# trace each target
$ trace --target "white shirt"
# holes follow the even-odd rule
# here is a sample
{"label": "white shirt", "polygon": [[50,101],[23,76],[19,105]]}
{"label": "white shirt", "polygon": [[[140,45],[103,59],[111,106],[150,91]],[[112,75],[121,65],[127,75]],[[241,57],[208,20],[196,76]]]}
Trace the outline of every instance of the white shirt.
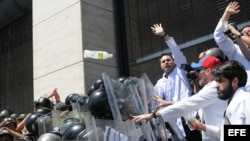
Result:
{"label": "white shirt", "polygon": [[[242,87],[238,88],[228,106],[226,110],[225,116],[226,115],[230,123],[230,124],[235,125],[235,124],[240,125],[250,125],[250,87],[249,85],[245,87]],[[221,137],[221,141],[222,141],[224,140],[223,136],[224,138],[223,126],[222,128]]]}
{"label": "white shirt", "polygon": [[228,106],[226,110],[226,115],[228,118],[231,124],[250,124],[250,86],[246,86],[248,87],[242,87],[238,88]]}
{"label": "white shirt", "polygon": [[250,61],[247,60],[241,51],[238,45],[233,43],[233,41],[224,34],[224,31],[228,30],[228,22],[223,22],[220,20],[214,32],[214,38],[216,42],[219,47],[224,53],[228,58],[230,60],[235,60],[239,62],[245,67],[248,77],[247,85],[250,85]]}
{"label": "white shirt", "polygon": [[[182,69],[181,68],[181,64],[185,64],[187,63],[186,58],[183,54],[173,38],[171,36],[170,40],[166,41],[166,43],[170,49],[176,65],[174,69],[172,71],[166,78],[164,73],[162,78],[158,80],[155,86],[155,88],[158,94],[162,99],[170,101],[177,101],[190,97],[192,93],[192,89],[189,81],[187,78],[186,71]],[[177,117],[175,118],[178,118],[176,122],[177,126],[179,127],[183,134],[185,137],[185,135],[181,119]]]}
{"label": "white shirt", "polygon": [[166,100],[173,101],[178,101],[184,98],[190,97],[192,93],[192,89],[185,70],[181,69],[181,64],[186,64],[187,62],[185,57],[178,46],[173,38],[171,36],[171,39],[167,41],[166,42],[166,43],[170,49],[176,65],[175,67],[170,74],[166,77],[165,76],[166,74],[164,73],[161,79],[158,80],[155,86],[155,88],[157,91],[159,96],[164,99]]}
{"label": "white shirt", "polygon": [[202,131],[202,140],[205,141],[219,141],[220,137],[220,128],[223,124],[223,122],[224,112],[227,106],[227,101],[220,100],[217,96],[218,96],[216,86],[216,82],[214,81],[207,84],[196,94],[192,96],[187,99],[179,101],[172,105],[166,107],[160,110],[160,113],[164,121],[168,121],[172,119],[177,117],[184,116],[191,113],[191,112],[199,109],[202,108],[203,116],[206,126],[206,132]]}

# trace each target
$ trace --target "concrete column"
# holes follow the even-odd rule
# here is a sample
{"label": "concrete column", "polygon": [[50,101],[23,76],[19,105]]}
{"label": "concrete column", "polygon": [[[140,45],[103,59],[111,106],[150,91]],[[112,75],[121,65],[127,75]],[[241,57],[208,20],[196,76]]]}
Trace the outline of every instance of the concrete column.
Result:
{"label": "concrete column", "polygon": [[[46,93],[51,93],[56,87],[63,101],[67,95],[71,93],[77,93],[84,94],[88,88],[96,79],[101,78],[101,73],[106,72],[113,77],[117,77],[117,66],[116,59],[114,26],[113,5],[112,0],[104,0],[100,1],[94,0],[85,1],[77,0],[33,0],[33,64],[34,72],[33,76],[34,82],[34,98],[36,99]],[[84,60],[83,55],[83,49],[96,50],[105,50],[114,54],[114,58],[106,60],[98,60],[88,59]]]}

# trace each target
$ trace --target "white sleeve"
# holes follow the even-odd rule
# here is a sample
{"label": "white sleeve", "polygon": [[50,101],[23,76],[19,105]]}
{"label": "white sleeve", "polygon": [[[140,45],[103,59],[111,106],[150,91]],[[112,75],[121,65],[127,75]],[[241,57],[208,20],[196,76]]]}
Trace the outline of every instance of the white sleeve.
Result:
{"label": "white sleeve", "polygon": [[175,103],[172,105],[165,107],[159,111],[164,121],[168,121],[171,119],[180,117],[197,110],[205,107],[212,104],[213,103],[218,102],[215,100],[217,97],[218,96],[213,93],[216,93],[216,89],[211,87],[207,87],[206,89],[205,87],[202,89],[196,94],[186,99],[184,99]]}
{"label": "white sleeve", "polygon": [[187,62],[186,58],[181,51],[179,47],[173,37],[170,37],[170,40],[166,41],[166,43],[170,49],[176,65],[180,68],[181,66],[181,64],[186,64]]}
{"label": "white sleeve", "polygon": [[219,140],[220,139],[221,129],[221,128],[217,126],[207,125],[206,126],[206,131],[203,132],[206,132],[207,135],[215,137]]}
{"label": "white sleeve", "polygon": [[237,53],[238,52],[236,47],[232,40],[228,37],[226,36],[224,32],[228,29],[228,24],[227,22],[223,22],[220,20],[216,27],[215,31],[214,32],[214,39],[218,46],[231,61],[233,59],[237,56],[235,56]]}

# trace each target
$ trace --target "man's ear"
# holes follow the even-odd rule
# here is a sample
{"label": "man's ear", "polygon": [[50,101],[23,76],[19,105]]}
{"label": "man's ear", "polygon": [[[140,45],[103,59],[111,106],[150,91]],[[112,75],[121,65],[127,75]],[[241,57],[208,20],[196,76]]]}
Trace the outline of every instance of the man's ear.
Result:
{"label": "man's ear", "polygon": [[233,77],[235,78],[232,80],[232,86],[235,90],[236,88],[237,90],[238,86],[239,81],[237,77]]}

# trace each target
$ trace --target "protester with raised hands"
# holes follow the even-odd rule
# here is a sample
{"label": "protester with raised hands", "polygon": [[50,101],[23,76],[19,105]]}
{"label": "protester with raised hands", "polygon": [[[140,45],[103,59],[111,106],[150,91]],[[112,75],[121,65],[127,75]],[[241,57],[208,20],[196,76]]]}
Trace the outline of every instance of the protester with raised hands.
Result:
{"label": "protester with raised hands", "polygon": [[147,121],[151,121],[153,118],[162,117],[165,122],[169,121],[174,118],[181,116],[185,117],[187,121],[191,122],[196,121],[194,118],[186,118],[189,114],[196,110],[202,109],[203,118],[201,122],[203,122],[202,135],[202,141],[220,141],[220,129],[223,123],[224,112],[227,106],[227,101],[220,100],[217,96],[218,96],[216,87],[216,83],[212,74],[212,69],[220,63],[219,59],[213,56],[205,56],[197,63],[192,63],[191,66],[196,70],[198,74],[199,84],[204,87],[196,94],[186,99],[181,100],[172,104],[152,113],[139,115],[135,116],[132,116],[133,121],[137,122],[143,120]]}
{"label": "protester with raised hands", "polygon": [[[174,103],[183,99],[185,99],[191,96],[193,92],[188,78],[187,77],[186,70],[182,69],[181,66],[183,64],[187,64],[187,62],[186,58],[181,51],[181,50],[178,45],[175,41],[174,38],[167,34],[167,33],[163,28],[161,23],[157,24],[154,24],[151,28],[152,31],[154,35],[161,37],[169,48],[171,52],[172,53],[166,54],[162,54],[159,60],[161,69],[163,70],[163,73],[162,78],[159,79],[155,85],[155,88],[157,92],[158,96],[164,100],[168,101],[169,104]],[[190,135],[189,136],[190,132],[188,128],[185,128],[185,124],[181,118],[182,117],[178,117],[175,122],[177,127],[179,128],[182,133],[187,138],[191,138],[195,136]]]}
{"label": "protester with raised hands", "polygon": [[[242,28],[241,32],[236,29],[236,28],[229,24],[229,20],[232,15],[237,15],[240,11],[240,6],[238,2],[234,1],[229,3],[224,12],[218,23],[214,32],[214,38],[218,46],[227,56],[229,60],[235,60],[242,63],[242,64],[245,68],[249,78],[250,74],[250,49],[248,48],[250,45],[250,25]],[[235,42],[230,38],[229,38],[228,34],[232,34],[235,40]],[[247,84],[248,86],[250,83],[250,79],[248,79]]]}

